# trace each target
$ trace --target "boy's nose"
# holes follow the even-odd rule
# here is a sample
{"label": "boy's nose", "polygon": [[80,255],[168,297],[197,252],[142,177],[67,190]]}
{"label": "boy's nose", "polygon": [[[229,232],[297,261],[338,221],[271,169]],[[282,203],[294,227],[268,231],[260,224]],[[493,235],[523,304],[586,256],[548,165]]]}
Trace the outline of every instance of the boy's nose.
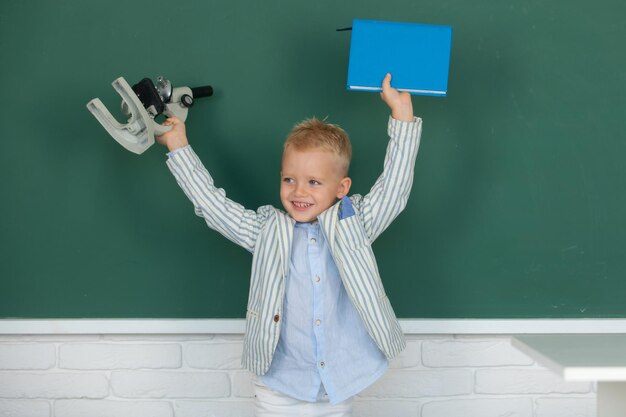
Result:
{"label": "boy's nose", "polygon": [[295,188],[294,194],[297,196],[305,196],[306,194],[304,187],[301,185],[297,185]]}

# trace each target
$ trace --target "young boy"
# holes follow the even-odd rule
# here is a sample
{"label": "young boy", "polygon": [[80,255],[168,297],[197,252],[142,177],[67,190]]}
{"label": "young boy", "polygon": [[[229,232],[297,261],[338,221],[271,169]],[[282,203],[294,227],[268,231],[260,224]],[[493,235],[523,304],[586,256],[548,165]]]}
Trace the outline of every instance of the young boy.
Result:
{"label": "young boy", "polygon": [[253,212],[226,198],[224,190],[215,187],[212,178],[188,144],[183,123],[173,117],[164,123],[173,129],[157,139],[170,150],[167,164],[182,189],[193,204],[197,215],[203,217],[209,226],[252,253],[253,257],[242,364],[257,375],[255,386],[257,416],[282,415],[349,416],[351,412],[351,398],[378,379],[387,368],[388,360],[396,356],[405,346],[403,334],[383,287],[370,245],[404,208],[409,196],[421,131],[421,119],[414,117],[410,95],[393,90],[389,73],[383,81],[382,100],[392,109],[388,132],[390,137],[383,172],[367,195],[346,197],[352,184],[347,172],[352,151],[349,140],[342,128],[312,119],[295,126],[285,143],[282,161],[280,196],[286,213],[270,206],[263,206]]}

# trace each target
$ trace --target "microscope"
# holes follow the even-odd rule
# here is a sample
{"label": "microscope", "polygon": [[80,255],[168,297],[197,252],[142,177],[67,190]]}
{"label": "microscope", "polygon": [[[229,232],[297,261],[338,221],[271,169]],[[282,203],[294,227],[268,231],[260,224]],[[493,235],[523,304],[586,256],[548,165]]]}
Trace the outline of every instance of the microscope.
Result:
{"label": "microscope", "polygon": [[154,144],[156,137],[170,130],[172,126],[164,126],[156,122],[155,118],[160,115],[179,118],[181,121],[185,121],[188,113],[188,109],[192,107],[196,98],[213,96],[213,90],[212,86],[205,86],[192,88],[186,87],[179,87],[173,88],[171,82],[162,76],[158,76],[156,84],[149,78],[145,78],[131,87],[122,76],[112,82],[112,86],[122,99],[121,111],[128,119],[126,123],[119,123],[111,114],[100,100],[95,98],[87,103],[87,108],[114,139],[126,149],[136,154],[141,154]]}

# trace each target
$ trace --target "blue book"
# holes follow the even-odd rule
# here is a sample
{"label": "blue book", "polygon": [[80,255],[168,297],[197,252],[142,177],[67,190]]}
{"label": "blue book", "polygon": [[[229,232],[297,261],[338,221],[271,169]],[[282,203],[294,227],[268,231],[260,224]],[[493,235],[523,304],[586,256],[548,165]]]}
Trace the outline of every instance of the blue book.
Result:
{"label": "blue book", "polygon": [[381,91],[383,79],[387,73],[392,73],[392,86],[400,91],[406,91],[412,94],[440,96],[446,96],[448,79],[452,33],[451,26],[367,20],[357,19],[353,21],[347,84],[348,90],[373,91]]}

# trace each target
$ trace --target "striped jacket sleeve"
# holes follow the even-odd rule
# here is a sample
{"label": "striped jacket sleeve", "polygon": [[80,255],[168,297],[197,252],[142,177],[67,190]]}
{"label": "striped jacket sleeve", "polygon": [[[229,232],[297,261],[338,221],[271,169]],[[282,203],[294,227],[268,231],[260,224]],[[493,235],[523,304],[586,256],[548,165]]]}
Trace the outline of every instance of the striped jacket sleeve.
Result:
{"label": "striped jacket sleeve", "polygon": [[389,141],[385,158],[383,171],[367,195],[361,197],[357,195],[353,196],[355,205],[359,211],[364,225],[365,232],[372,243],[391,223],[406,206],[412,186],[414,166],[420,141],[422,126],[422,119],[416,117],[413,122],[401,122],[390,117],[388,127]]}
{"label": "striped jacket sleeve", "polygon": [[247,210],[241,205],[227,198],[224,190],[215,186],[209,173],[191,147],[187,146],[172,154],[167,161],[167,166],[173,174],[177,182],[192,203],[196,214],[204,219],[209,227],[215,230],[233,242],[241,246],[250,252],[254,252],[256,241],[264,221],[270,212],[266,207],[262,207],[257,211]]}

